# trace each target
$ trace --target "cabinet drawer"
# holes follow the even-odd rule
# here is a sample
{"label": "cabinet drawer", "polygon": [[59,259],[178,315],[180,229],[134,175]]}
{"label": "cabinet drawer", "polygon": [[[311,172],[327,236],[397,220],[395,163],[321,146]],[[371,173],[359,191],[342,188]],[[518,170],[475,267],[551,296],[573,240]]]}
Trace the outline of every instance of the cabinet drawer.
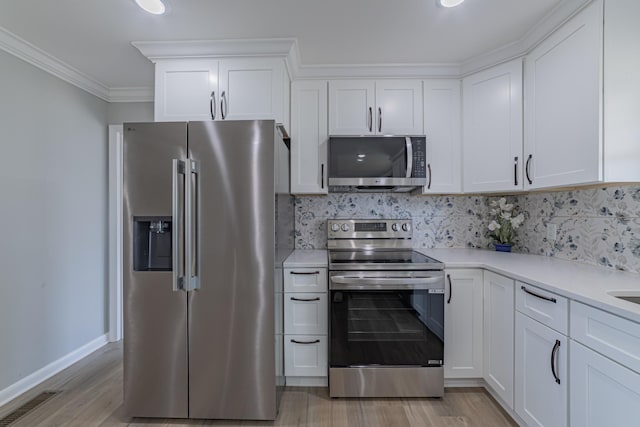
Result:
{"label": "cabinet drawer", "polygon": [[327,268],[286,268],[284,274],[284,288],[285,292],[327,292]]}
{"label": "cabinet drawer", "polygon": [[327,293],[286,293],[284,303],[285,311],[284,315],[285,325],[285,334],[320,335],[326,335],[328,327],[328,318]]}
{"label": "cabinet drawer", "polygon": [[319,376],[324,377],[328,375],[327,365],[328,355],[327,337],[322,335],[285,335],[285,376],[306,376],[304,377]]}
{"label": "cabinet drawer", "polygon": [[634,322],[577,302],[571,301],[571,329],[570,334],[571,338],[624,365],[640,373],[640,324]]}
{"label": "cabinet drawer", "polygon": [[516,282],[516,310],[524,314],[565,335],[568,335],[568,299],[525,283],[521,282]]}

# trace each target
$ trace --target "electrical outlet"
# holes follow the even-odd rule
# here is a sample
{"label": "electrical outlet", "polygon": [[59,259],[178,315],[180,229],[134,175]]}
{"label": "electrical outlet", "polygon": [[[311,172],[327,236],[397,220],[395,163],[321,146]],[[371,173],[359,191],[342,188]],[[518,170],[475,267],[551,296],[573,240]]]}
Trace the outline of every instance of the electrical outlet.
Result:
{"label": "electrical outlet", "polygon": [[557,224],[553,223],[548,223],[546,229],[547,227],[547,240],[551,241],[555,241],[557,238]]}

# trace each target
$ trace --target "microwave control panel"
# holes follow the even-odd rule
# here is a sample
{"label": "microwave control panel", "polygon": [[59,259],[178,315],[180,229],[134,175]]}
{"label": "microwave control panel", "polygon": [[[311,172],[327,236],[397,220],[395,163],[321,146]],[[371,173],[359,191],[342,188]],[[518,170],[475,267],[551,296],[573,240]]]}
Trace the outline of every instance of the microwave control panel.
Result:
{"label": "microwave control panel", "polygon": [[412,167],[412,178],[426,178],[426,137],[412,137],[413,164]]}

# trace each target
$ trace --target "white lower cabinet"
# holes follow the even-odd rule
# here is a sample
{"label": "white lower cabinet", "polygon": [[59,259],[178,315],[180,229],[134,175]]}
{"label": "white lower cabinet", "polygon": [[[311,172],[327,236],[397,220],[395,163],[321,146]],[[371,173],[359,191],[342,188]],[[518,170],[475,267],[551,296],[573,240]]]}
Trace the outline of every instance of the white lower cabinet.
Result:
{"label": "white lower cabinet", "polygon": [[515,412],[531,427],[536,426],[547,427],[567,425],[567,392],[568,388],[567,379],[567,337],[552,329],[516,311],[515,318]]}
{"label": "white lower cabinet", "polygon": [[638,413],[640,406],[640,374],[621,365],[572,340],[570,352],[570,376],[571,380],[570,417],[571,427],[594,427],[598,426],[615,427],[624,427],[640,424]]}
{"label": "white lower cabinet", "polygon": [[445,326],[444,369],[444,378],[482,378],[483,362],[483,271],[479,269],[455,269],[446,271],[445,296]]}
{"label": "white lower cabinet", "polygon": [[484,272],[484,328],[483,332],[484,338],[484,367],[483,371],[485,381],[509,408],[513,408],[514,390],[514,280],[491,272]]}
{"label": "white lower cabinet", "polygon": [[286,267],[284,271],[284,311],[284,369],[287,385],[300,386],[326,386],[328,382],[328,320],[327,271],[326,267]]}
{"label": "white lower cabinet", "polygon": [[289,377],[323,377],[327,376],[328,350],[327,335],[286,335],[285,348],[285,374],[289,381]]}

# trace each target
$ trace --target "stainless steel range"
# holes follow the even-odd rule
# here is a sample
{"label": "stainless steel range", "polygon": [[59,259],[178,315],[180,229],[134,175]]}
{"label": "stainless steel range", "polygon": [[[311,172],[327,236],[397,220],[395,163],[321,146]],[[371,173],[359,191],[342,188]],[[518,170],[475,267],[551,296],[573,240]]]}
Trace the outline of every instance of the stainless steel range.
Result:
{"label": "stainless steel range", "polygon": [[443,376],[444,320],[444,264],[412,250],[412,220],[328,220],[328,233],[330,284],[330,397],[439,397],[444,395]]}

